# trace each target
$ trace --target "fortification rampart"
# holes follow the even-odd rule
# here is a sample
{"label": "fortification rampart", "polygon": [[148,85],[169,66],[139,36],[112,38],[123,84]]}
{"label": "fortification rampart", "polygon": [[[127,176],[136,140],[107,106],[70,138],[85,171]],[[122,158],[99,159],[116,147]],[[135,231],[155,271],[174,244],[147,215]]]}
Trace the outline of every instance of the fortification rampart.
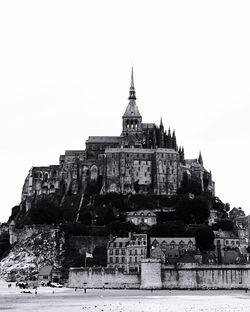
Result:
{"label": "fortification rampart", "polygon": [[68,287],[74,287],[85,288],[83,287],[92,288],[110,288],[114,289],[123,288],[140,288],[140,274],[133,273],[128,274],[120,270],[112,268],[71,268],[69,271],[69,280]]}
{"label": "fortification rampart", "polygon": [[69,274],[69,287],[79,287],[100,288],[104,287],[109,288],[130,288],[153,289],[241,289],[246,288],[250,289],[250,265],[209,265],[189,264],[167,265],[162,266],[156,259],[144,259],[141,264],[141,272],[137,274],[126,273],[119,270],[107,268],[100,268],[96,269],[92,268],[71,268]]}
{"label": "fortification rampart", "polygon": [[187,264],[180,264],[176,266],[163,266],[161,269],[162,284],[162,288],[171,289],[235,289],[250,288],[250,265],[209,265]]}

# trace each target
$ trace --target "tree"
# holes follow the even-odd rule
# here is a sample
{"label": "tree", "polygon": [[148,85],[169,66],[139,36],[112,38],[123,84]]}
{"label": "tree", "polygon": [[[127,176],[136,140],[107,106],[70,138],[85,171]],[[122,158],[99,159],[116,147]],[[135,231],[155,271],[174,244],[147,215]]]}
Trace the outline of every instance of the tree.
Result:
{"label": "tree", "polygon": [[214,250],[214,234],[212,230],[209,226],[203,225],[196,228],[192,228],[188,230],[185,234],[188,236],[194,236],[196,241],[196,248],[200,250],[201,251],[209,251]]}
{"label": "tree", "polygon": [[183,221],[178,220],[176,221],[169,221],[159,224],[153,225],[149,232],[149,236],[154,237],[168,237],[183,236],[184,230],[184,225]]}
{"label": "tree", "polygon": [[178,193],[180,194],[184,194],[191,193],[196,195],[197,196],[201,194],[202,193],[202,189],[201,182],[198,180],[194,178],[190,178],[186,172],[184,172],[183,177],[182,183],[180,189],[178,189]]}
{"label": "tree", "polygon": [[59,205],[58,205],[49,198],[44,197],[38,200],[36,206],[33,206],[28,212],[26,220],[30,220],[31,223],[38,224],[45,224],[60,223],[62,220],[62,212],[60,209]]}
{"label": "tree", "polygon": [[209,216],[209,209],[208,204],[205,200],[198,198],[192,199],[186,198],[182,198],[178,203],[176,207],[177,217],[177,219],[183,220],[185,224],[190,224],[192,223],[201,224],[207,220]]}
{"label": "tree", "polygon": [[125,222],[115,221],[111,223],[110,223],[107,228],[109,233],[114,234],[112,235],[123,236],[127,236],[129,232],[135,232],[136,228],[136,226],[131,222]]}
{"label": "tree", "polygon": [[224,231],[233,231],[234,226],[232,220],[228,219],[223,219],[217,222],[217,223],[212,225],[213,230],[217,231],[218,230],[220,229]]}

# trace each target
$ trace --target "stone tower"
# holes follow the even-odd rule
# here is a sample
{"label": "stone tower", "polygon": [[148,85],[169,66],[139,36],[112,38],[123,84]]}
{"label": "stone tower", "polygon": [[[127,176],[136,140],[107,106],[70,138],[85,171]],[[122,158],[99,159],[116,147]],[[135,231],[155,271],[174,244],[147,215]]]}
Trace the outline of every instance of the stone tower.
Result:
{"label": "stone tower", "polygon": [[[142,118],[140,114],[139,110],[136,104],[136,96],[134,84],[133,68],[132,66],[131,77],[131,82],[129,94],[129,102],[127,106],[126,110],[122,118],[123,120],[123,128],[121,136],[123,136],[125,140],[125,142],[132,139],[135,143],[135,145],[141,145],[142,139]],[[128,137],[127,139],[126,141],[126,137]]]}

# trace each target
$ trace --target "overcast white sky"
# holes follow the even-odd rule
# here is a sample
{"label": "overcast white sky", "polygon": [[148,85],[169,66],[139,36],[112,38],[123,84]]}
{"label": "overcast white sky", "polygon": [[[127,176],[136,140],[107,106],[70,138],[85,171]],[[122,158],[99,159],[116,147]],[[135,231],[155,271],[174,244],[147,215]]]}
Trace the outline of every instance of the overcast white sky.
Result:
{"label": "overcast white sky", "polygon": [[144,122],[159,122],[161,115],[165,126],[175,129],[179,145],[184,145],[187,159],[197,157],[201,149],[205,167],[212,172],[216,185],[216,195],[233,206],[242,207],[246,213],[250,213],[249,179],[250,171],[248,163],[250,134],[250,1],[152,1],[107,1],[52,1],[23,1],[1,0],[0,5],[0,147],[1,175],[0,184],[1,196],[0,221],[7,221],[13,206],[19,203],[24,180],[31,166],[58,164],[59,156],[67,149],[84,149],[88,135],[120,135],[122,126],[121,117],[127,107],[131,65],[133,59],[137,103]]}

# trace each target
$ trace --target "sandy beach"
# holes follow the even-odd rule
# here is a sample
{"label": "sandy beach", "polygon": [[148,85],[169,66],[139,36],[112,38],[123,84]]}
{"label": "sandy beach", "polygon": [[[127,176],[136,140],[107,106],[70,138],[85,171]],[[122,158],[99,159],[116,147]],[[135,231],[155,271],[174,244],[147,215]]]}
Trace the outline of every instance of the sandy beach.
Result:
{"label": "sandy beach", "polygon": [[0,311],[16,311],[20,312],[25,311],[48,312],[52,311],[69,312],[83,311],[90,312],[147,312],[151,311],[156,312],[191,312],[195,311],[228,312],[246,312],[250,310],[250,292],[246,294],[244,290],[221,291],[181,291],[176,290],[172,291],[166,290],[153,291],[141,290],[92,290],[88,289],[86,294],[81,288],[77,290],[65,288],[59,289],[55,288],[43,287],[38,288],[36,295],[34,290],[30,288],[31,294],[25,293],[21,293],[22,289],[17,288],[14,283],[9,289],[6,282],[0,282]]}

